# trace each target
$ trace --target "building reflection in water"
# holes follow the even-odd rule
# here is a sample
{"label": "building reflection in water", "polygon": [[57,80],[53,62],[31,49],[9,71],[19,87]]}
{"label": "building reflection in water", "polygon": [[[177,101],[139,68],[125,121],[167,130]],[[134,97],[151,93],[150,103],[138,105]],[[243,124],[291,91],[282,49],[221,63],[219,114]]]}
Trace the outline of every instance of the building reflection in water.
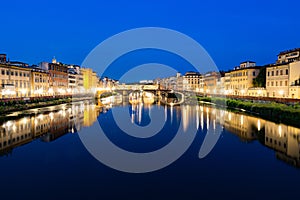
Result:
{"label": "building reflection in water", "polygon": [[[187,131],[189,126],[195,127],[199,130],[215,133],[219,130],[224,129],[233,134],[239,137],[242,142],[248,143],[257,140],[262,144],[274,150],[277,158],[297,167],[300,167],[300,129],[282,124],[278,124],[255,117],[214,108],[203,105],[183,105],[172,107],[162,106],[165,112],[165,120],[167,120],[167,114],[170,114],[172,120],[182,121],[183,131]],[[45,142],[50,142],[68,133],[74,133],[80,130],[81,128],[90,126],[97,121],[98,116],[101,112],[106,113],[106,107],[101,107],[93,105],[86,105],[82,103],[78,103],[67,107],[63,105],[60,110],[46,113],[14,120],[10,120],[0,125],[0,155],[6,155],[12,152],[13,148],[23,145],[39,138]],[[131,105],[131,117],[132,123],[142,124],[144,113],[151,113],[151,105],[141,103],[139,104]]]}
{"label": "building reflection in water", "polygon": [[71,106],[67,108],[64,105],[60,110],[54,111],[48,113],[40,114],[36,114],[35,116],[20,118],[22,119],[12,120],[8,121],[0,125],[0,155],[6,155],[11,153],[14,148],[31,142],[32,141],[39,138],[45,142],[49,142],[55,140],[60,137],[68,133],[74,133],[78,131],[83,127],[91,126],[97,119],[98,116],[102,110],[95,108],[95,105],[85,105],[82,103],[71,105]]}
{"label": "building reflection in water", "polygon": [[[215,119],[217,123],[223,126],[229,132],[234,134],[240,138],[240,140],[247,143],[252,141],[257,140],[262,144],[274,150],[277,158],[297,167],[300,167],[300,129],[295,127],[290,126],[283,124],[279,124],[255,117],[223,110],[212,108],[214,107],[208,107],[204,111],[207,117],[207,113],[213,119],[209,119],[211,120]],[[200,117],[200,122],[202,128],[203,126],[203,116],[201,112]],[[209,118],[205,121],[208,123]],[[214,114],[212,113],[217,112]]]}
{"label": "building reflection in water", "polygon": [[[181,113],[181,118],[183,125],[183,131],[187,131],[188,126],[195,125],[198,129],[203,131],[205,130],[211,133],[218,133],[218,131],[224,129],[240,138],[241,142],[249,143],[257,140],[262,144],[274,150],[277,158],[295,166],[300,168],[300,129],[283,124],[279,124],[252,116],[228,111],[202,105],[191,106],[189,105],[181,105],[183,106],[171,108],[174,109],[180,109]],[[167,111],[166,106],[164,111]]]}

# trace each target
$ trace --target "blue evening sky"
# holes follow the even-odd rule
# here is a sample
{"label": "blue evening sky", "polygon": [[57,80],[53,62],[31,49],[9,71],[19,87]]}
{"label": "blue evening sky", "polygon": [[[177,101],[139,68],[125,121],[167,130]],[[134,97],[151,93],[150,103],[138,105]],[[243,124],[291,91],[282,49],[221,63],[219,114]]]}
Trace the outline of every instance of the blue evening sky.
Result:
{"label": "blue evening sky", "polygon": [[[1,33],[0,53],[7,53],[10,60],[17,60],[26,62],[30,64],[36,64],[42,61],[51,61],[53,56],[63,63],[72,63],[80,65],[89,52],[102,41],[115,34],[132,28],[152,26],[170,28],[181,32],[195,39],[205,48],[214,60],[219,69],[229,70],[244,60],[254,60],[260,65],[275,62],[277,54],[281,51],[292,48],[300,47],[300,19],[299,14],[300,0],[288,0],[282,1],[270,0],[233,1],[235,0],[220,1],[212,0],[208,1],[194,0],[153,0],[149,1],[143,0],[120,1],[112,0],[107,1],[95,0],[76,1],[50,0],[39,1],[33,0],[9,0],[0,2]],[[182,65],[181,71],[186,70]],[[111,71],[108,75],[114,75]]]}

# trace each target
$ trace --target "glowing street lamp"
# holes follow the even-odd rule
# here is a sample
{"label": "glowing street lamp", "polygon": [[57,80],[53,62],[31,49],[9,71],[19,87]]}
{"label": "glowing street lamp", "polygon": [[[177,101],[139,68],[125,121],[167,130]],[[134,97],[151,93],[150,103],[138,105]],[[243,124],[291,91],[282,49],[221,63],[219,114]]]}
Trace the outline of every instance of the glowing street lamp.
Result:
{"label": "glowing street lamp", "polygon": [[261,96],[262,92],[261,90],[258,90],[258,96]]}
{"label": "glowing street lamp", "polygon": [[49,94],[53,94],[53,88],[49,88],[48,92]]}
{"label": "glowing street lamp", "polygon": [[21,92],[22,96],[25,96],[26,92],[27,94],[27,89],[22,89]]}
{"label": "glowing street lamp", "polygon": [[279,91],[280,96],[283,96],[284,95],[284,91],[282,90]]}
{"label": "glowing street lamp", "polygon": [[245,90],[241,90],[242,95],[246,94],[245,93]]}

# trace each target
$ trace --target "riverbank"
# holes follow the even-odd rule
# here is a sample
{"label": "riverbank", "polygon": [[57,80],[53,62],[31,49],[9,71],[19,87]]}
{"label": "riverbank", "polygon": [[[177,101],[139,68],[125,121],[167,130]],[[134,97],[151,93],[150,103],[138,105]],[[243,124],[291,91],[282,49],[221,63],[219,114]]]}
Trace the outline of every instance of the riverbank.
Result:
{"label": "riverbank", "polygon": [[207,102],[215,104],[216,106],[226,108],[243,112],[263,118],[277,123],[283,123],[295,126],[300,127],[300,104],[288,105],[279,103],[271,102],[272,103],[250,101],[230,99],[220,98],[202,97],[198,97],[198,101]]}
{"label": "riverbank", "polygon": [[39,108],[63,104],[75,102],[87,100],[91,100],[93,98],[89,97],[86,97],[83,96],[79,97],[66,97],[60,98],[62,97],[46,98],[48,99],[42,98],[34,98],[36,99],[30,101],[18,100],[5,101],[0,101],[0,116],[8,114],[13,112],[22,111],[30,109]]}

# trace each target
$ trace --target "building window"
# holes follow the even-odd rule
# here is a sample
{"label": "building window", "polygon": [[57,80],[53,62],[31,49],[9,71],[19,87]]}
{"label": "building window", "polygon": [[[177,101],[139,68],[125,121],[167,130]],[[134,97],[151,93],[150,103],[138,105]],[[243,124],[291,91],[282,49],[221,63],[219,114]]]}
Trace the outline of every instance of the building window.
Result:
{"label": "building window", "polygon": [[9,76],[9,71],[7,69],[6,74],[7,75]]}
{"label": "building window", "polygon": [[288,86],[288,81],[285,81],[285,86]]}
{"label": "building window", "polygon": [[274,71],[272,71],[272,76],[274,76]]}
{"label": "building window", "polygon": [[253,76],[255,76],[255,70],[253,73]]}
{"label": "building window", "polygon": [[277,69],[276,74],[277,77],[279,75],[279,71]]}
{"label": "building window", "polygon": [[2,70],[1,73],[3,75],[5,75],[5,70]]}
{"label": "building window", "polygon": [[270,76],[270,72],[268,70],[268,76]]}
{"label": "building window", "polygon": [[276,80],[275,85],[278,86],[278,82]]}
{"label": "building window", "polygon": [[280,75],[283,75],[283,70],[280,70]]}
{"label": "building window", "polygon": [[273,80],[271,83],[271,86],[275,86],[273,84]]}
{"label": "building window", "polygon": [[280,86],[282,86],[282,81],[280,81]]}

